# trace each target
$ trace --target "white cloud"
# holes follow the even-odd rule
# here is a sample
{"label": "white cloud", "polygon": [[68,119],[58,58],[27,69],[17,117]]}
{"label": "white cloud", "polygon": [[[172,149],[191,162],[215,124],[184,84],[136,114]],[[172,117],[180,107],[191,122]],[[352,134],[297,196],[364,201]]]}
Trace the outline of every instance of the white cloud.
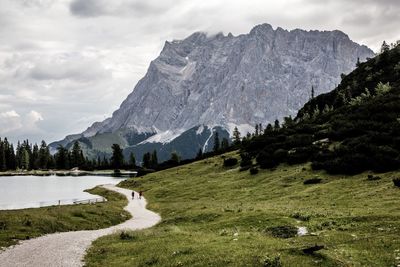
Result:
{"label": "white cloud", "polygon": [[1,112],[0,115],[0,123],[1,127],[0,130],[0,134],[5,134],[19,129],[22,127],[21,118],[19,114],[14,110],[10,110],[10,111]]}
{"label": "white cloud", "polygon": [[[18,139],[24,139],[33,136],[39,137],[44,134],[44,130],[40,128],[40,124],[44,119],[42,115],[38,111],[32,110],[25,114],[21,114],[14,110],[8,110],[0,113],[0,125],[2,126],[0,129],[0,134],[5,135],[9,135],[9,140],[14,141],[14,142]],[[37,142],[39,140],[33,140]]]}
{"label": "white cloud", "polygon": [[[352,1],[338,0],[287,0],[283,1],[249,0],[112,0],[2,0],[0,11],[0,114],[14,110],[20,117],[0,117],[0,119],[8,123],[14,137],[44,139],[48,142],[62,138],[68,134],[82,131],[89,126],[91,119],[101,119],[105,114],[110,115],[121,103],[131,91],[136,83],[145,73],[151,60],[157,56],[166,40],[181,39],[196,31],[220,32],[238,34],[248,32],[255,24],[266,23],[288,29],[295,28],[329,30],[339,29],[345,32],[355,41],[370,46],[376,51],[384,39],[390,42],[400,38],[400,0],[356,0]],[[31,126],[32,132],[24,131],[20,125],[27,125],[26,117],[36,122]],[[38,116],[28,115],[32,110],[41,112],[41,121]],[[4,129],[0,133],[4,136]]]}

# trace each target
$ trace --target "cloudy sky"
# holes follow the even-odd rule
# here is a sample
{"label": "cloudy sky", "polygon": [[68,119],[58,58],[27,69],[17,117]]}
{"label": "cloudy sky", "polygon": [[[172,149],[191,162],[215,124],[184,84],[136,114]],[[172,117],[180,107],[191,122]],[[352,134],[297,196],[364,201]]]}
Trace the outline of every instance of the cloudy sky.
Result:
{"label": "cloudy sky", "polygon": [[269,23],[275,28],[279,26],[288,30],[297,28],[327,30],[339,29],[348,34],[352,40],[364,44],[377,51],[384,39],[390,42],[400,39],[400,0],[283,0],[279,1],[261,0],[80,0],[0,0],[0,137],[8,136],[12,140],[27,138],[33,141],[44,139],[48,142],[61,139],[68,134],[81,132],[94,122],[109,117],[131,91],[136,83],[145,73],[150,61],[157,56],[166,40],[181,39],[195,31],[220,32],[237,34],[246,33],[256,24]]}

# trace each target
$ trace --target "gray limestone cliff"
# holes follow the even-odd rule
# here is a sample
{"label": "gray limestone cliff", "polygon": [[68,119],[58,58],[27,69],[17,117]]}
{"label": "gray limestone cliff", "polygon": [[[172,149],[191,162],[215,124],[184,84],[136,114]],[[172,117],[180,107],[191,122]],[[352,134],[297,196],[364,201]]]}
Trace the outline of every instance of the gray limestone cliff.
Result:
{"label": "gray limestone cliff", "polygon": [[[290,31],[279,28],[275,30],[269,24],[262,24],[253,28],[250,33],[237,36],[219,34],[213,35],[197,32],[183,40],[167,42],[160,54],[150,65],[146,74],[137,84],[132,92],[110,118],[94,124],[81,134],[81,138],[90,139],[99,135],[117,133],[126,141],[121,144],[133,150],[142,144],[153,143],[163,145],[174,140],[190,129],[198,127],[196,131],[200,134],[202,130],[218,127],[230,134],[236,125],[245,135],[257,123],[265,124],[289,115],[294,115],[310,97],[312,85],[316,95],[330,91],[338,84],[342,73],[348,73],[354,69],[358,59],[363,61],[374,53],[368,48],[351,41],[347,35],[339,31],[306,31],[298,29]],[[193,148],[194,154],[200,148],[208,144],[198,144]],[[145,137],[131,141],[139,135]]]}

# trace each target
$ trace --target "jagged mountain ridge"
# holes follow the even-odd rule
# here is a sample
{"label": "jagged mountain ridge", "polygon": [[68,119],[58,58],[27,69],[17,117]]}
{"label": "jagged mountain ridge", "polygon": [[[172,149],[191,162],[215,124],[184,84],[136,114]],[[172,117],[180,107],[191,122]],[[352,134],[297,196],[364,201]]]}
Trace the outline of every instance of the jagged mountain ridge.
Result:
{"label": "jagged mountain ridge", "polygon": [[[339,31],[304,31],[299,29],[288,31],[281,28],[274,30],[270,24],[262,24],[253,28],[250,33],[237,36],[220,34],[209,36],[205,33],[197,32],[183,40],[166,42],[158,58],[152,61],[146,74],[138,83],[132,92],[110,118],[92,125],[81,136],[89,139],[97,135],[117,133],[123,136],[146,133],[151,139],[138,142],[126,142],[123,147],[129,147],[147,143],[164,144],[176,139],[187,130],[204,125],[210,128],[220,126],[223,132],[230,133],[235,125],[244,133],[257,123],[265,124],[288,115],[294,115],[310,97],[311,85],[315,88],[316,94],[324,93],[334,88],[340,81],[340,74],[352,71],[358,58],[362,61],[374,55],[372,51],[351,41],[347,35]],[[192,150],[198,151],[198,146]]]}

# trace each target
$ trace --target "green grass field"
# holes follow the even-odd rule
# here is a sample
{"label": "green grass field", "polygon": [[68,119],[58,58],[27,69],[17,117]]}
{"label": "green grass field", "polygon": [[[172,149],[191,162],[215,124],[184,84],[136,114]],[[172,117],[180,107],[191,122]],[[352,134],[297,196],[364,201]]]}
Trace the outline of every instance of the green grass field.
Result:
{"label": "green grass field", "polygon": [[[96,241],[86,257],[86,266],[350,266],[395,266],[400,264],[400,188],[394,187],[391,179],[399,175],[397,172],[380,174],[381,180],[367,181],[367,173],[351,177],[337,176],[329,176],[322,172],[312,172],[309,165],[281,166],[276,171],[262,170],[257,175],[250,175],[248,171],[240,172],[238,167],[226,168],[222,166],[221,156],[141,177],[129,182],[122,182],[122,186],[145,190],[145,196],[149,202],[149,208],[160,213],[163,220],[158,226],[146,230],[103,237]],[[326,247],[310,256],[301,250],[316,244]],[[306,227],[311,234],[303,236],[293,236],[293,229],[301,226]],[[323,178],[320,184],[303,185],[303,181],[315,177]]]}
{"label": "green grass field", "polygon": [[103,203],[59,206],[55,206],[31,209],[0,211],[0,247],[6,247],[15,244],[20,240],[28,239],[50,233],[90,229],[100,229],[120,223],[131,217],[129,213],[123,210],[123,207],[127,205],[127,200],[124,195],[99,187],[87,191],[104,197],[109,201]]}

